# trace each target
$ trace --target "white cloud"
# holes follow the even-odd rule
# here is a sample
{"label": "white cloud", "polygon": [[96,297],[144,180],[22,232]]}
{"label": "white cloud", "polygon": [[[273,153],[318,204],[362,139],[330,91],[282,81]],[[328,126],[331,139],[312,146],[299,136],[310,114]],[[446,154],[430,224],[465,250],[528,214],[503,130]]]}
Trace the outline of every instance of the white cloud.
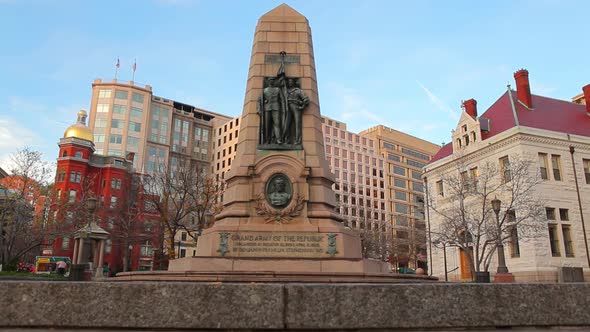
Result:
{"label": "white cloud", "polygon": [[0,167],[6,171],[8,171],[12,166],[10,155],[19,149],[32,143],[37,140],[36,135],[28,129],[20,126],[12,118],[0,117]]}
{"label": "white cloud", "polygon": [[331,93],[333,95],[337,96],[337,103],[334,109],[337,112],[330,112],[335,119],[346,123],[349,131],[357,132],[372,126],[385,123],[385,121],[383,117],[377,113],[370,111],[366,101],[360,96],[356,90],[333,83],[327,86]]}
{"label": "white cloud", "polygon": [[456,112],[443,101],[435,95],[433,93],[417,80],[416,79],[416,83],[424,90],[432,104],[433,104],[440,110],[446,113],[450,117],[455,120],[459,120],[459,114],[460,113]]}
{"label": "white cloud", "polygon": [[36,136],[33,132],[25,128],[18,125],[17,122],[10,118],[0,117],[0,152],[6,149],[10,149],[14,150],[18,148],[22,147],[28,144],[33,141]]}

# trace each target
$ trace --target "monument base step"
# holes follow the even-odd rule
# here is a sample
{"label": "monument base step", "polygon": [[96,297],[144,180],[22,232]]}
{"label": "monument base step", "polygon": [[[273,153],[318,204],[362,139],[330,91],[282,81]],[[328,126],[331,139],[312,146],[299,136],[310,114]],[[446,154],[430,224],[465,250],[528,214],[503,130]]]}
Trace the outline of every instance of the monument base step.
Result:
{"label": "monument base step", "polygon": [[226,282],[354,282],[375,283],[418,282],[437,281],[437,277],[392,273],[385,262],[363,259],[329,259],[295,258],[231,257],[224,258],[216,257],[187,257],[170,261],[168,271],[143,271],[118,273],[116,277],[109,280],[122,281],[179,281]]}
{"label": "monument base step", "polygon": [[151,281],[174,282],[216,282],[249,283],[255,282],[260,283],[352,283],[376,284],[409,283],[438,282],[437,277],[418,275],[390,273],[294,273],[268,272],[210,272],[188,271],[179,272],[165,271],[139,271],[137,272],[128,272],[118,273],[116,277],[112,278],[108,278],[108,282]]}

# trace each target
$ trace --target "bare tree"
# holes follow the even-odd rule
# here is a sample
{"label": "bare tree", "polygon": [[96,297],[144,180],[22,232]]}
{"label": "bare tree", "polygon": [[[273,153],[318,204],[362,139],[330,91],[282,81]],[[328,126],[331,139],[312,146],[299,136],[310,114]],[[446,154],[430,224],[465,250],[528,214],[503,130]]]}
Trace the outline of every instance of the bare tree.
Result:
{"label": "bare tree", "polygon": [[52,172],[51,165],[43,160],[41,152],[35,151],[28,147],[16,151],[10,156],[12,164],[9,177],[2,179],[0,191],[0,264],[13,263],[29,251],[39,247],[42,243],[45,229],[45,214],[43,209],[40,210],[36,221],[35,208],[43,203],[42,198],[46,199],[50,191],[48,185]]}
{"label": "bare tree", "polygon": [[[545,211],[543,202],[535,194],[535,188],[541,181],[534,163],[530,160],[515,155],[509,157],[502,168],[491,162],[480,164],[478,168],[469,167],[457,161],[453,170],[447,173],[436,183],[428,184],[436,186],[429,190],[429,205],[432,217],[436,218],[437,222],[433,224],[431,232],[432,242],[439,242],[458,247],[467,254],[471,263],[472,276],[477,272],[488,271],[498,240],[503,242],[508,240],[515,229],[518,233],[518,240],[524,240],[539,237],[545,225],[542,221]],[[502,201],[498,224],[491,202],[496,197]]]}
{"label": "bare tree", "polygon": [[122,251],[123,271],[128,271],[130,267],[130,246],[154,240],[156,229],[152,223],[153,219],[157,219],[156,215],[146,210],[143,203],[143,193],[140,187],[140,177],[136,174],[128,174],[126,179],[122,180],[120,199],[116,202],[116,206],[112,206],[109,210],[105,212],[105,217],[108,218],[110,237],[118,242]]}
{"label": "bare tree", "polygon": [[144,191],[143,199],[147,209],[158,213],[160,225],[165,232],[168,255],[171,259],[175,258],[175,238],[178,231],[185,230],[196,242],[203,229],[209,227],[212,222],[212,216],[218,212],[220,208],[219,200],[223,192],[223,185],[207,173],[207,167],[201,163],[181,157],[173,157],[169,167],[162,167],[151,174],[143,177],[142,184]]}

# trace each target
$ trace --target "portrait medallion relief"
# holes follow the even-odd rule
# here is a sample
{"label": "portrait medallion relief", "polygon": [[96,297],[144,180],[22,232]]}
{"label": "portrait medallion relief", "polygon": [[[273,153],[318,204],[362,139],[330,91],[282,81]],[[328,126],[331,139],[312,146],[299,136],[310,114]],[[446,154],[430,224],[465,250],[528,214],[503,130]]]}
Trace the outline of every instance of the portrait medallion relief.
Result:
{"label": "portrait medallion relief", "polygon": [[283,208],[287,206],[290,202],[292,198],[293,194],[293,189],[292,184],[288,177],[281,173],[279,173],[272,176],[267,182],[265,188],[266,198],[269,204],[274,208]]}

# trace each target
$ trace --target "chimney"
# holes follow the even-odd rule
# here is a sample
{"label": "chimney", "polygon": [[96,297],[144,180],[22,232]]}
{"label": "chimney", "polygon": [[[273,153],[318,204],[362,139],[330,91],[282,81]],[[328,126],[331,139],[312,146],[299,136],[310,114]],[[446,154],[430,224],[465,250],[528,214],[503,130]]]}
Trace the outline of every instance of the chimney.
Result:
{"label": "chimney", "polygon": [[590,83],[582,88],[584,96],[584,100],[585,102],[587,115],[590,116]]}
{"label": "chimney", "polygon": [[472,117],[475,118],[477,117],[477,102],[476,100],[472,98],[463,102],[463,106],[466,113]]}
{"label": "chimney", "polygon": [[517,99],[521,102],[527,107],[531,110],[533,108],[529,82],[528,76],[529,72],[525,69],[521,69],[514,73],[514,77],[516,82],[517,92]]}

